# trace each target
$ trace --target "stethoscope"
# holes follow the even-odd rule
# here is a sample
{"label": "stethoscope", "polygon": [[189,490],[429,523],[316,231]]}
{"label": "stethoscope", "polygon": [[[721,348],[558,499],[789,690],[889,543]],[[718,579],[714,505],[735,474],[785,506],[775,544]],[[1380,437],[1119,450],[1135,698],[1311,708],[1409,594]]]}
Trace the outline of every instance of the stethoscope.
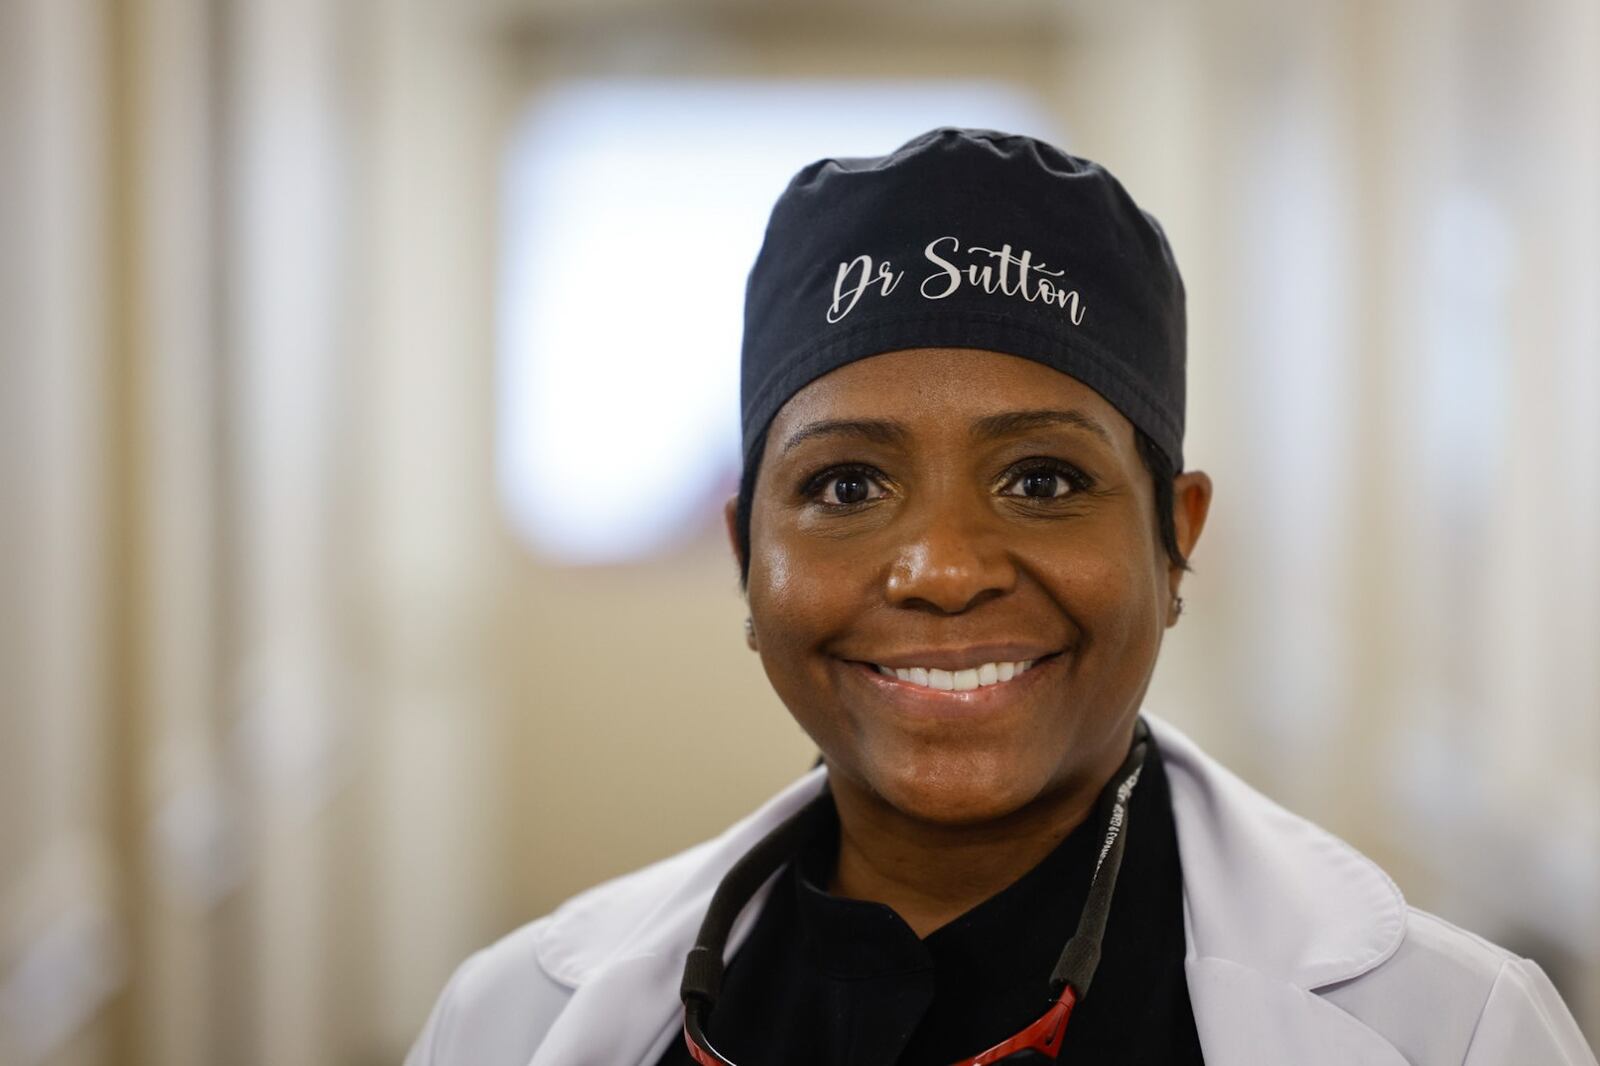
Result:
{"label": "stethoscope", "polygon": [[[1128,756],[1098,796],[1096,813],[1106,832],[1076,931],[1063,949],[1050,979],[1050,1006],[1039,1019],[1010,1038],[951,1066],[991,1066],[998,1063],[1023,1064],[1055,1061],[1073,1007],[1086,996],[1099,959],[1112,897],[1126,843],[1129,801],[1140,775],[1149,745],[1149,730],[1142,718],[1138,718]],[[687,956],[681,986],[684,1014],[683,1031],[691,1057],[702,1066],[737,1066],[712,1047],[704,1029],[714,1007],[723,976],[725,947],[734,921],[769,877],[794,856],[827,815],[830,797],[826,790],[763,838],[729,870],[716,889],[694,944]]]}

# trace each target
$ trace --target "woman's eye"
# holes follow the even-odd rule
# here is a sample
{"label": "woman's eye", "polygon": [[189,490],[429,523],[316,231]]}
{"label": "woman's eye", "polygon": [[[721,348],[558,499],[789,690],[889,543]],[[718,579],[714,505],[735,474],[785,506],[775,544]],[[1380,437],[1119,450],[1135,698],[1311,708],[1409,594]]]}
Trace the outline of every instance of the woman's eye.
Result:
{"label": "woman's eye", "polygon": [[1064,467],[1048,466],[1035,466],[1020,471],[1007,483],[1005,495],[1020,496],[1038,499],[1057,499],[1086,488],[1088,481],[1084,475]]}
{"label": "woman's eye", "polygon": [[847,506],[864,502],[883,494],[875,482],[863,471],[846,471],[828,476],[820,485],[820,499],[825,504],[835,506]]}

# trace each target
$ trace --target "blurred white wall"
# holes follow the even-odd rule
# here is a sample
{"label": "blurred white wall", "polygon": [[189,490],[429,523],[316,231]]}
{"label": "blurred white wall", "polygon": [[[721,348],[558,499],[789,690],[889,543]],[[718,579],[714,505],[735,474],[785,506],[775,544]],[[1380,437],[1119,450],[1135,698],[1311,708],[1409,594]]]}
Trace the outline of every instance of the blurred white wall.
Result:
{"label": "blurred white wall", "polygon": [[528,551],[499,511],[493,475],[500,182],[514,131],[532,101],[571,78],[981,78],[1016,87],[1069,132],[1064,147],[1107,163],[1168,228],[1190,292],[1190,462],[1213,475],[1218,496],[1149,700],[1271,795],[1344,835],[1389,867],[1411,900],[1534,956],[1558,980],[1592,1040],[1600,1036],[1600,337],[1600,12],[1591,1],[1347,3],[822,3],[793,11],[747,1],[2,0],[0,41],[0,1064],[363,1064],[398,1061],[451,967],[469,951],[583,888],[710,834],[804,768],[813,754],[743,647],[736,577],[713,500],[700,533],[658,560],[573,570]]}

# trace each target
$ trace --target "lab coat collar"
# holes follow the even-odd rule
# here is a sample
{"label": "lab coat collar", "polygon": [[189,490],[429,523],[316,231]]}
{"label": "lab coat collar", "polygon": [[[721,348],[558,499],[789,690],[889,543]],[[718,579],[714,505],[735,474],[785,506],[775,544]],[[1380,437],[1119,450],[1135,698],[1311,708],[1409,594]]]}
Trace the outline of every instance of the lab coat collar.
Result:
{"label": "lab coat collar", "polygon": [[[1170,781],[1184,882],[1187,980],[1202,1047],[1212,1064],[1289,1061],[1311,1066],[1357,1063],[1404,1066],[1404,1060],[1388,1041],[1313,992],[1317,988],[1356,977],[1393,955],[1404,935],[1406,907],[1397,887],[1376,865],[1331,835],[1269,801],[1210,758],[1176,728],[1146,711]],[[718,837],[635,874],[608,883],[575,898],[546,920],[535,950],[549,976],[575,990],[572,998],[548,1033],[529,1066],[655,1061],[679,1030],[677,989],[685,956],[722,874],[765,833],[821,791],[825,771],[819,768],[804,776]],[[748,932],[771,886],[770,881],[738,920],[728,942],[730,955]]]}

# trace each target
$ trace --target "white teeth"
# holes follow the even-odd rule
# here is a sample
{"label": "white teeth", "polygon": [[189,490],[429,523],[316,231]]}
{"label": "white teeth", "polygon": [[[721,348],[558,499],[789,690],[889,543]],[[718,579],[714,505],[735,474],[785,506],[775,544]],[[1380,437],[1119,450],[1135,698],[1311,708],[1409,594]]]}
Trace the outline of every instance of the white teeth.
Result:
{"label": "white teeth", "polygon": [[875,666],[881,674],[915,685],[943,691],[969,691],[1011,681],[1033,667],[1035,659],[1015,662],[990,662],[976,667],[952,671],[936,668]]}

